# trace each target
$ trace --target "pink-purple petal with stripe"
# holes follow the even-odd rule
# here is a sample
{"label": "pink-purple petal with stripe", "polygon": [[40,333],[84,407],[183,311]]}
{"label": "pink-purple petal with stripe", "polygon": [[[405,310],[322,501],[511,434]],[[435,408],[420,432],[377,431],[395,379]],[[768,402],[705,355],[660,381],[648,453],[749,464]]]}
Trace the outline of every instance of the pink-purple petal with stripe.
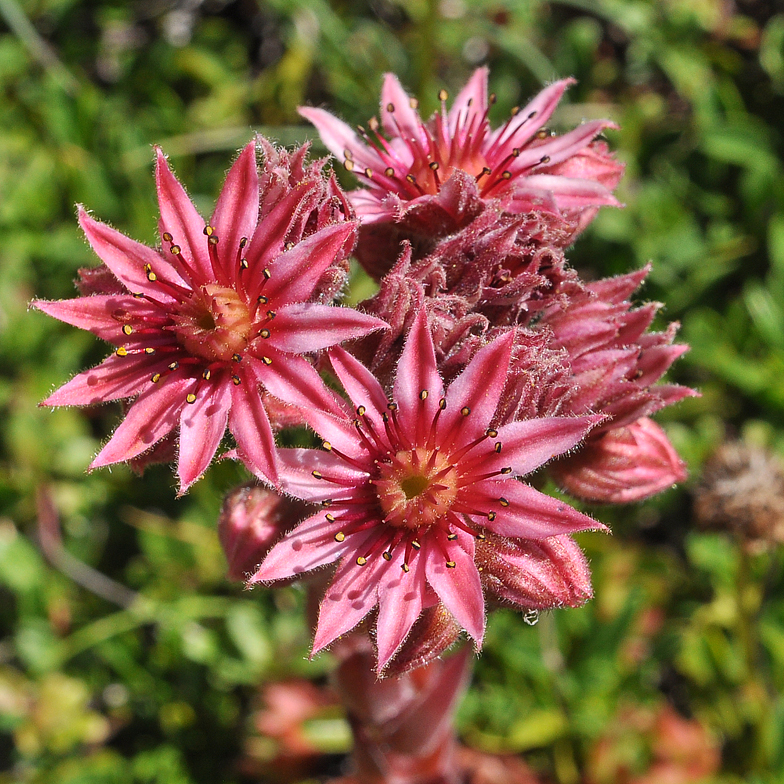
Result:
{"label": "pink-purple petal with stripe", "polygon": [[178,471],[180,482],[180,494],[184,493],[205,471],[214,456],[226,429],[231,401],[230,379],[223,373],[215,373],[209,382],[202,383],[196,393],[196,401],[183,407],[180,417],[180,429]]}
{"label": "pink-purple petal with stripe", "polygon": [[[370,480],[367,473],[348,466],[344,460],[329,452],[312,449],[294,448],[277,448],[279,478],[283,491],[299,499],[313,503],[319,503],[326,500],[340,501],[356,497],[358,488],[362,487]],[[326,479],[314,476],[314,470]]]}
{"label": "pink-purple petal with stripe", "polygon": [[488,105],[488,79],[489,69],[485,66],[476,69],[469,80],[456,97],[448,112],[448,123],[450,135],[455,136],[460,128],[468,128],[477,115],[481,119]]}
{"label": "pink-purple petal with stripe", "polygon": [[[477,648],[481,648],[485,626],[485,606],[479,574],[473,559],[474,547],[473,537],[459,530],[457,539],[449,542],[444,535],[442,542],[427,541],[419,555],[426,558],[425,568],[427,580],[448,610],[473,639]],[[427,553],[423,552],[426,545]],[[454,564],[451,568],[447,563]]]}
{"label": "pink-purple petal with stripe", "polygon": [[274,321],[271,326],[269,344],[283,352],[298,354],[316,351],[350,340],[364,336],[376,330],[388,328],[388,324],[384,321],[351,308],[303,302],[298,302],[278,308]]}
{"label": "pink-purple petal with stripe", "polygon": [[387,411],[389,400],[380,383],[372,373],[361,363],[357,359],[340,347],[334,347],[329,353],[330,362],[337,376],[355,408],[362,406],[374,414],[374,424],[380,424],[383,414]]}
{"label": "pink-purple petal with stripe", "polygon": [[130,407],[127,414],[110,439],[89,466],[89,470],[115,463],[129,460],[145,452],[177,426],[181,409],[186,404],[185,397],[194,388],[196,381],[191,378],[169,378],[163,384],[153,385],[136,399]]}

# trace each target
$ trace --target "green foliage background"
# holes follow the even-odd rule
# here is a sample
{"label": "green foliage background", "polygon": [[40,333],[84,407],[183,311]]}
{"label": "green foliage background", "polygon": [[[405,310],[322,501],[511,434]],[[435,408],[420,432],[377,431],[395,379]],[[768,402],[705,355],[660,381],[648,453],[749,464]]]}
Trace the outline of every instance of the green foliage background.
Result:
{"label": "green foliage background", "polygon": [[[52,389],[106,353],[91,336],[26,310],[30,298],[69,298],[76,269],[95,262],[73,219],[77,202],[136,239],[155,244],[157,212],[151,171],[152,143],[162,145],[203,213],[208,214],[234,152],[257,129],[287,145],[313,137],[294,111],[299,103],[325,105],[350,122],[363,122],[375,112],[382,72],[394,70],[428,113],[441,86],[455,93],[477,64],[489,63],[497,120],[556,76],[578,77],[557,117],[559,126],[608,115],[623,128],[607,134],[628,170],[619,192],[626,209],[604,211],[570,253],[571,262],[589,277],[612,274],[655,263],[644,297],[667,303],[662,320],[678,319],[691,350],[671,375],[703,392],[659,417],[690,466],[692,480],[647,504],[592,512],[614,525],[614,537],[582,536],[595,572],[596,599],[581,609],[544,614],[535,627],[504,610],[493,615],[473,688],[460,711],[460,729],[466,743],[491,751],[520,753],[545,776],[562,784],[615,782],[615,769],[642,775],[657,758],[649,739],[625,726],[624,716],[668,704],[706,728],[722,750],[721,770],[711,781],[767,784],[784,780],[784,591],[779,549],[751,555],[729,537],[694,530],[689,493],[708,454],[729,435],[784,452],[784,187],[780,117],[784,116],[784,18],[761,0],[529,0],[235,0],[111,0],[0,0],[0,747],[0,782],[157,782],[169,784],[244,781],[240,760],[258,736],[251,719],[259,684],[289,677],[324,678],[330,657],[309,662],[301,593],[295,588],[248,594],[228,581],[214,526],[223,493],[244,478],[239,467],[219,464],[180,501],[169,468],[155,468],[140,479],[123,467],[85,475],[85,467],[118,420],[118,409],[44,411],[36,406]],[[37,518],[51,498],[62,522],[65,556],[47,560],[37,542]],[[316,741],[335,770],[349,741],[340,715],[325,718]],[[600,748],[611,748],[609,773],[596,761]],[[96,571],[114,581],[96,588]]]}

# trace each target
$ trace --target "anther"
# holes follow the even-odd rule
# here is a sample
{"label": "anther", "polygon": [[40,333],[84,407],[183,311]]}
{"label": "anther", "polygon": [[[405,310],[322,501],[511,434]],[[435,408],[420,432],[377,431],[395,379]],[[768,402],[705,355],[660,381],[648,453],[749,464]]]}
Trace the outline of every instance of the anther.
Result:
{"label": "anther", "polygon": [[495,93],[491,93],[488,98],[488,101],[490,105],[494,105],[495,104],[497,100],[497,96]]}
{"label": "anther", "polygon": [[240,362],[242,359],[241,355],[240,355],[236,353],[232,355],[232,360],[236,362]]}
{"label": "anther", "polygon": [[365,416],[366,410],[365,406],[359,405],[356,410],[359,417]]}
{"label": "anther", "polygon": [[499,503],[500,503],[502,507],[509,507],[510,503],[508,500],[503,497],[499,497]]}
{"label": "anther", "polygon": [[261,295],[257,298],[257,302],[260,304],[266,304],[269,302],[268,297],[264,296],[265,295]]}
{"label": "anther", "polygon": [[502,172],[501,177],[506,180],[509,180],[512,176],[510,170],[506,170]]}
{"label": "anther", "polygon": [[155,353],[155,348],[151,347],[145,347],[144,349],[144,353],[148,355],[151,355]]}
{"label": "anther", "polygon": [[418,107],[418,101],[415,97],[410,97],[409,100],[409,104],[410,108],[416,110]]}
{"label": "anther", "polygon": [[162,235],[162,239],[167,242],[172,242],[173,238],[173,236],[168,232],[164,232]]}
{"label": "anther", "polygon": [[495,520],[497,515],[496,516],[496,512],[492,511],[487,514],[487,519],[491,522]]}
{"label": "anther", "polygon": [[414,184],[416,183],[416,179],[415,176],[409,173],[410,174],[407,174],[405,178],[409,183]]}
{"label": "anther", "polygon": [[387,167],[384,172],[385,176],[390,177],[392,177],[395,173],[393,168],[391,167]]}
{"label": "anther", "polygon": [[427,399],[428,395],[428,391],[426,390],[421,390],[419,394],[419,399],[423,401]]}
{"label": "anther", "polygon": [[486,540],[486,536],[482,533],[477,533],[476,535],[476,539],[480,541],[484,541]]}
{"label": "anther", "polygon": [[500,470],[501,475],[507,475],[512,473],[512,468],[510,467],[505,467]]}
{"label": "anther", "polygon": [[168,369],[172,371],[178,370],[179,366],[179,362],[175,361],[168,365]]}
{"label": "anther", "polygon": [[333,522],[335,521],[335,517],[331,513],[327,513],[325,516],[325,517],[328,522]]}
{"label": "anther", "polygon": [[153,272],[150,264],[145,264],[144,268],[147,279],[151,282],[155,282],[157,279],[157,275]]}
{"label": "anther", "polygon": [[248,269],[249,265],[247,259],[243,258],[240,261],[240,268],[243,269]]}
{"label": "anther", "polygon": [[421,548],[421,543],[415,540],[411,540],[411,546],[416,550],[422,549]]}
{"label": "anther", "polygon": [[161,377],[161,373],[156,373],[152,375],[151,380],[152,383],[157,383],[160,381]]}
{"label": "anther", "polygon": [[263,358],[262,356],[262,362],[266,365],[268,366],[272,364],[272,359],[271,359],[268,357],[264,356]]}
{"label": "anther", "polygon": [[516,107],[513,107],[510,113],[512,117],[516,116],[519,112],[520,111],[520,107],[518,106],[514,106]]}
{"label": "anther", "polygon": [[219,242],[219,238],[216,234],[211,234],[208,238],[208,244],[212,246],[216,246]]}
{"label": "anther", "polygon": [[209,380],[211,376],[211,372],[210,369],[205,369],[203,372],[202,376],[204,380]]}
{"label": "anther", "polygon": [[214,232],[214,228],[208,224],[209,225],[205,225],[203,232],[208,237],[212,236]]}
{"label": "anther", "polygon": [[344,168],[349,172],[353,171],[354,167],[354,163],[352,160],[346,159],[344,162]]}
{"label": "anther", "polygon": [[276,312],[269,309],[266,313],[267,318],[271,320],[276,317]]}
{"label": "anther", "polygon": [[519,148],[513,148],[512,153],[513,156],[518,158],[521,152]]}
{"label": "anther", "polygon": [[[269,269],[265,268],[262,273],[265,279],[269,280],[271,277],[271,273]],[[267,298],[263,298],[265,303],[268,301]]]}
{"label": "anther", "polygon": [[446,101],[448,98],[448,92],[444,89],[443,88],[439,90],[438,95],[438,99],[441,101]]}
{"label": "anther", "polygon": [[239,242],[239,247],[242,249],[246,246],[248,242],[248,238],[246,237],[241,237],[240,241]]}
{"label": "anther", "polygon": [[324,477],[323,476],[320,471],[314,470],[311,472],[313,477],[317,479],[321,479]]}
{"label": "anther", "polygon": [[498,433],[499,432],[495,429],[490,429],[486,430],[486,435],[491,438],[493,438],[497,437]]}
{"label": "anther", "polygon": [[170,249],[170,252],[174,255],[180,255],[181,251],[181,250],[180,246],[176,245],[172,245]]}
{"label": "anther", "polygon": [[345,159],[349,160],[353,160],[353,154],[350,149],[346,148],[345,150],[344,148],[344,155]]}
{"label": "anther", "polygon": [[236,375],[232,375],[232,380],[235,386],[236,385],[240,385],[241,381],[240,377]]}
{"label": "anther", "polygon": [[459,536],[455,533],[451,533],[447,535],[447,540],[450,541],[455,541],[458,537]]}
{"label": "anther", "polygon": [[408,564],[404,563],[401,566],[403,572],[408,573],[410,570],[410,568]]}
{"label": "anther", "polygon": [[441,398],[439,401],[439,407],[441,410],[445,410],[447,405],[445,398]]}
{"label": "anther", "polygon": [[264,339],[266,339],[270,337],[270,331],[266,329],[262,329],[259,334]]}
{"label": "anther", "polygon": [[370,179],[373,175],[373,171],[368,167],[366,167],[364,171],[365,176]]}
{"label": "anther", "polygon": [[454,568],[456,567],[456,563],[453,561],[447,561],[446,563],[446,567],[449,568]]}
{"label": "anther", "polygon": [[356,564],[360,566],[364,566],[367,562],[367,558],[363,556],[359,556],[356,560]]}
{"label": "anther", "polygon": [[186,402],[189,404],[194,404],[196,401],[196,395],[193,393],[188,393],[186,397]]}
{"label": "anther", "polygon": [[471,410],[470,408],[466,406],[461,409],[461,412],[462,416],[466,417],[471,414]]}
{"label": "anther", "polygon": [[539,130],[536,135],[535,138],[539,140],[542,140],[548,137],[550,134],[549,130],[545,128]]}
{"label": "anther", "polygon": [[332,446],[330,442],[326,441],[324,441],[323,444],[324,449],[328,451],[330,451],[332,450]]}
{"label": "anther", "polygon": [[437,171],[439,168],[439,164],[434,161],[429,164],[429,168],[434,171]]}
{"label": "anther", "polygon": [[551,160],[550,156],[544,156],[540,159],[539,164],[544,164],[549,163],[550,159]]}
{"label": "anther", "polygon": [[343,542],[345,539],[345,533],[341,531],[342,532],[337,532],[334,537],[335,541],[339,542]]}
{"label": "anther", "polygon": [[122,331],[126,336],[130,336],[132,334],[133,330],[132,326],[128,324],[126,324],[122,326]]}
{"label": "anther", "polygon": [[115,352],[117,356],[121,357],[125,357],[129,354],[128,353],[127,349],[123,347],[119,347]]}
{"label": "anther", "polygon": [[502,442],[496,442],[494,446],[494,451],[499,455],[502,449]]}
{"label": "anther", "polygon": [[392,558],[392,554],[388,551],[384,551],[383,553],[382,551],[382,557],[383,557],[385,561],[389,562]]}

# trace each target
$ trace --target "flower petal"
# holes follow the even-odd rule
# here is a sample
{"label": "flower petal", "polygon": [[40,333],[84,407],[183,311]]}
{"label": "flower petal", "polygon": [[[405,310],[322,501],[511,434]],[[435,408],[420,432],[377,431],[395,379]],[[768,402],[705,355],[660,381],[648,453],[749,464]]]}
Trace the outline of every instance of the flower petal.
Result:
{"label": "flower petal", "polygon": [[204,283],[215,279],[215,272],[212,268],[207,249],[207,239],[204,233],[205,223],[189,198],[183,187],[173,174],[161,149],[156,147],[156,181],[161,220],[162,232],[166,231],[172,235],[174,244],[180,247],[183,260],[195,275],[194,283]]}
{"label": "flower petal", "polygon": [[172,302],[172,297],[158,284],[148,279],[145,267],[149,264],[152,271],[161,279],[181,285],[185,283],[161,255],[153,249],[129,238],[120,232],[103,223],[94,220],[83,208],[79,206],[78,215],[79,223],[93,249],[111,271],[131,293],[144,293],[164,302]]}
{"label": "flower petal", "polygon": [[429,428],[444,392],[442,380],[436,369],[436,361],[434,347],[425,311],[424,307],[418,311],[407,337],[401,357],[399,361],[394,385],[393,398],[400,410],[399,417],[400,426],[412,442],[416,441],[418,426],[425,426]]}
{"label": "flower petal", "polygon": [[[479,573],[473,559],[474,542],[472,537],[464,532],[460,531],[456,540],[437,543],[430,541],[427,552],[420,551],[420,557],[424,554],[427,581],[434,589],[445,606],[474,640],[477,647],[481,647],[485,626],[485,609]],[[454,567],[448,567],[446,563],[453,563]]]}
{"label": "flower petal", "polygon": [[543,190],[552,193],[560,209],[578,209],[590,206],[621,206],[621,204],[609,190],[602,184],[591,180],[568,177],[560,175],[540,174],[527,175],[523,183],[524,187]]}
{"label": "flower petal", "polygon": [[298,302],[278,309],[271,330],[270,344],[284,352],[298,354],[319,350],[345,341],[364,336],[375,330],[389,328],[387,323],[379,319],[348,307],[341,307],[302,302]]}
{"label": "flower petal", "polygon": [[217,247],[219,262],[230,280],[235,281],[239,271],[238,260],[238,251],[241,239],[249,240],[253,237],[258,220],[259,210],[259,181],[256,157],[256,144],[255,139],[244,148],[229,171],[211,220],[212,225],[219,240]]}
{"label": "flower petal", "polygon": [[356,232],[356,225],[352,222],[344,222],[327,227],[307,237],[292,248],[278,256],[270,266],[271,276],[264,288],[264,295],[268,297],[273,306],[279,308],[291,302],[302,302],[311,296],[323,273],[335,260],[345,256],[344,247]]}
{"label": "flower petal", "polygon": [[423,609],[423,600],[426,592],[425,559],[419,556],[412,560],[408,574],[402,570],[405,548],[399,547],[393,552],[389,567],[380,583],[378,593],[379,609],[376,627],[376,637],[378,653],[377,671],[381,672],[386,666],[404,642]]}
{"label": "flower petal", "polygon": [[156,356],[122,357],[112,354],[99,365],[77,375],[42,402],[40,406],[58,406],[73,405],[77,406],[94,405],[132,397],[150,386],[152,374],[164,372],[171,357],[163,359]]}
{"label": "flower petal", "polygon": [[180,494],[184,493],[206,470],[214,455],[225,432],[231,401],[230,380],[226,374],[214,374],[210,383],[196,391],[196,402],[183,407],[180,419],[180,446],[178,464],[178,473],[180,480]]}
{"label": "flower petal", "polygon": [[258,382],[251,369],[237,368],[237,374],[240,379],[240,384],[232,384],[231,395],[231,408],[229,418],[229,428],[236,441],[246,463],[252,471],[274,485],[278,486],[278,480],[276,464],[274,435],[258,389]]}
{"label": "flower petal", "polygon": [[355,407],[363,406],[374,414],[375,423],[379,424],[388,406],[389,401],[383,388],[374,375],[361,363],[354,357],[340,347],[335,347],[329,353],[330,362],[339,380]]}
{"label": "flower petal", "polygon": [[345,541],[337,542],[334,537],[341,529],[341,522],[327,520],[323,509],[300,523],[272,548],[256,572],[248,581],[248,586],[263,582],[285,579],[333,562],[356,545],[352,537],[346,537]]}
{"label": "flower petal", "polygon": [[[357,488],[367,483],[369,477],[367,473],[349,467],[343,460],[328,452],[313,449],[293,448],[281,448],[277,449],[279,475],[282,489],[287,493],[302,500],[314,503],[319,503],[328,499],[335,501],[352,498],[357,492]],[[313,471],[320,473],[325,479],[314,476]],[[338,479],[339,483],[330,482],[329,478]]]}
{"label": "flower petal", "polygon": [[[502,536],[534,540],[584,530],[609,530],[603,524],[579,512],[563,501],[544,494],[518,480],[506,480],[497,482],[483,482],[471,488],[470,504],[480,513],[473,516],[477,523]],[[493,520],[486,519],[489,512],[496,514]]]}
{"label": "flower petal", "polygon": [[129,460],[143,453],[176,427],[181,409],[185,404],[186,395],[196,384],[195,378],[167,378],[163,384],[153,386],[139,396],[130,407],[127,414],[110,439],[89,466],[90,470],[110,464]]}
{"label": "flower petal", "polygon": [[378,603],[377,589],[381,575],[389,566],[382,558],[372,558],[363,566],[357,565],[353,551],[341,563],[332,582],[326,591],[320,605],[318,621],[311,654],[315,654],[355,627]]}
{"label": "flower petal", "polygon": [[380,115],[383,128],[390,138],[402,138],[407,144],[412,140],[416,140],[417,145],[421,140],[422,130],[422,123],[416,110],[411,107],[411,100],[394,74],[385,73],[381,92],[380,107]]}
{"label": "flower petal", "polygon": [[[485,66],[477,69],[455,99],[448,113],[448,123],[450,135],[455,136],[460,128],[466,128],[471,126],[475,116],[483,117],[488,105],[488,97],[487,90],[489,69]],[[461,119],[463,112],[466,116]]]}
{"label": "flower petal", "polygon": [[[460,435],[453,443],[455,447],[459,448],[476,438],[486,430],[497,408],[508,371],[514,339],[514,334],[511,330],[485,346],[476,353],[462,372],[450,385],[446,392],[447,406],[439,420],[439,432],[447,442],[453,442],[450,433],[454,428],[460,428]],[[469,413],[463,413],[467,408]]]}
{"label": "flower petal", "polygon": [[379,160],[364,143],[351,127],[325,110],[311,107],[298,107],[298,113],[315,126],[323,143],[338,160],[342,161],[346,159],[346,149],[350,152],[356,165],[363,168],[379,169]]}

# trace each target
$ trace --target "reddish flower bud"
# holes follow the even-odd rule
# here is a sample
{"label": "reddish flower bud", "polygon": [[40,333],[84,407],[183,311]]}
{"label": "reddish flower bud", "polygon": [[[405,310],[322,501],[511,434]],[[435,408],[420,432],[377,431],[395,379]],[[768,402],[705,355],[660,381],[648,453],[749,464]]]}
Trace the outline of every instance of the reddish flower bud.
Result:
{"label": "reddish flower bud", "polygon": [[595,439],[589,440],[583,449],[573,456],[563,458],[550,466],[550,472],[566,491],[581,499],[602,503],[628,503],[645,499],[683,480],[686,476],[686,468],[662,429],[649,418],[643,417],[630,425],[612,430]]}
{"label": "reddish flower bud", "polygon": [[218,522],[219,538],[228,562],[228,577],[233,580],[242,581],[255,571],[279,535],[305,517],[307,513],[307,505],[282,496],[262,485],[250,483],[236,488],[225,497]]}

